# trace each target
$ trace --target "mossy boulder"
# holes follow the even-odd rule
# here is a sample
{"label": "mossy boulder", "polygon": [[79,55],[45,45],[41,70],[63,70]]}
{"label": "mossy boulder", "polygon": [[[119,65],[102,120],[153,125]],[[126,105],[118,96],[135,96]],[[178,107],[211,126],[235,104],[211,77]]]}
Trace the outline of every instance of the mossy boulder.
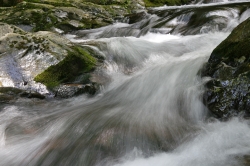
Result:
{"label": "mossy boulder", "polygon": [[59,6],[55,6],[48,4],[35,3],[27,2],[23,2],[14,7],[0,11],[0,21],[18,26],[23,29],[27,31],[37,32],[38,31],[60,31],[61,30],[66,32],[81,29],[95,28],[107,25],[112,23],[112,20],[104,18],[100,20],[94,20],[94,16],[89,13],[75,7],[71,5],[68,7],[66,2],[64,7]]}
{"label": "mossy boulder", "polygon": [[[34,80],[42,83],[48,87],[53,88],[63,83],[72,82],[76,81],[76,78],[82,75],[90,72],[93,71],[96,65],[96,59],[90,55],[90,54],[80,47],[76,47],[72,50],[68,54],[62,61],[55,65],[50,66],[50,67],[40,74],[36,76]],[[88,82],[88,80],[87,80],[83,80],[81,81]]]}
{"label": "mossy boulder", "polygon": [[56,0],[27,0],[20,3],[13,7],[9,8],[0,8],[0,22],[4,22],[10,24],[16,25],[26,31],[36,32],[39,31],[44,31],[65,32],[65,33],[81,29],[86,29],[97,28],[108,25],[114,23],[118,19],[124,18],[124,15],[131,13],[138,9],[142,9],[137,4],[142,1],[136,0],[128,0],[114,1],[106,2],[90,0],[89,1],[81,0],[74,1],[72,0],[68,1]]}
{"label": "mossy boulder", "polygon": [[209,76],[213,79],[207,83],[207,89],[204,95],[204,98],[207,105],[211,112],[219,118],[229,118],[229,117],[241,114],[247,117],[250,115],[250,53],[250,18],[249,18],[234,29],[230,35],[221,44],[216,47],[212,53],[206,66],[203,72],[203,76]]}
{"label": "mossy boulder", "polygon": [[[0,52],[1,56],[0,61],[1,74],[0,81],[3,86],[17,86],[17,84],[24,84],[24,82],[29,81],[33,78],[38,74],[43,71],[50,66],[56,64],[66,57],[72,46],[71,42],[64,38],[62,40],[62,37],[49,32],[29,33],[22,31],[16,27],[11,30],[11,27],[6,24],[0,24],[0,31],[9,27],[10,28],[9,33],[5,30],[6,34],[2,33],[2,37],[0,39]],[[6,79],[13,80],[11,81],[6,81]],[[8,71],[12,70],[12,72]]]}
{"label": "mossy boulder", "polygon": [[97,63],[96,58],[91,55],[94,52],[91,52],[90,47],[88,50],[78,45],[71,42],[66,38],[55,33],[45,31],[41,31],[34,33],[30,33],[23,31],[17,27],[8,24],[0,23],[0,75],[0,87],[14,87],[26,90],[33,90],[42,93],[49,93],[48,89],[50,90],[57,86],[64,83],[77,81],[80,84],[91,84],[90,77],[91,77],[89,73],[93,71]]}

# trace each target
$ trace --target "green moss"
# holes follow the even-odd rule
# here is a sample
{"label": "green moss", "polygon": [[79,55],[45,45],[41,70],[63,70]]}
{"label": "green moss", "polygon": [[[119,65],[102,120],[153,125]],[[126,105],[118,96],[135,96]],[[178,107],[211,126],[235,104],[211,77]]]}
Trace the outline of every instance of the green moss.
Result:
{"label": "green moss", "polygon": [[[119,16],[130,13],[134,9],[136,5],[130,0],[91,0],[71,0],[67,1],[57,0],[26,0],[13,7],[9,8],[0,9],[0,21],[10,24],[23,26],[25,25],[30,27],[29,31],[35,32],[40,31],[51,31],[54,27],[61,29],[66,32],[82,29],[99,28],[113,23],[113,18]],[[60,11],[68,13],[64,17],[60,17],[56,11]],[[79,23],[78,27],[69,24],[72,20]]]}
{"label": "green moss", "polygon": [[26,25],[31,26],[33,27],[32,31],[49,30],[53,27],[57,20],[53,13],[52,15],[53,10],[53,6],[51,6],[40,4],[25,2],[26,3],[21,3],[19,4],[15,7],[10,9],[9,11],[10,15],[6,15],[4,12],[0,13],[2,23],[3,22],[5,22],[9,24],[20,25]]}
{"label": "green moss", "polygon": [[239,62],[236,60],[243,56],[247,59],[249,59],[250,47],[249,48],[250,38],[250,19],[247,19],[247,20],[234,29],[227,39],[225,40],[215,48],[209,60],[210,63],[218,63],[221,61],[234,67],[238,66]]}
{"label": "green moss", "polygon": [[38,82],[40,82],[47,86],[48,88],[52,88],[62,83],[72,82],[73,81],[79,76],[85,73],[87,73],[93,70],[96,64],[96,59],[89,55],[90,54],[80,47],[77,46],[73,48],[73,50],[68,53],[67,57],[60,62],[56,65],[51,66],[46,70],[42,73],[36,76],[34,80]]}

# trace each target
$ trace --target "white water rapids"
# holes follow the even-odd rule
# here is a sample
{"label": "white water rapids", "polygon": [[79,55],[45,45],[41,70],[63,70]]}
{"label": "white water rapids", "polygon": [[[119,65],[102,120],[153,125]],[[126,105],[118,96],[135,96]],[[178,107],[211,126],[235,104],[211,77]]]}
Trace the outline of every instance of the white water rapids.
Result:
{"label": "white water rapids", "polygon": [[[213,49],[229,35],[228,28],[232,26],[233,21],[235,25],[247,18],[248,10],[240,17],[233,16],[235,20],[230,21],[225,31],[207,33],[186,36],[154,33],[149,32],[145,35],[138,38],[134,37],[123,37],[97,38],[96,35],[105,31],[112,26],[90,32],[90,38],[74,38],[68,35],[71,40],[93,48],[105,57],[105,64],[99,67],[100,72],[95,74],[108,80],[98,95],[92,98],[88,98],[84,95],[69,99],[46,101],[28,101],[21,99],[15,103],[1,106],[0,119],[0,166],[25,166],[29,165],[50,166],[188,166],[231,166],[248,165],[247,160],[250,153],[250,122],[239,117],[225,122],[221,122],[210,117],[208,111],[202,102],[202,96],[204,89],[204,83],[210,78],[200,78],[199,71],[208,59]],[[131,27],[127,24],[118,24],[113,27]],[[220,14],[219,10],[216,14]]]}

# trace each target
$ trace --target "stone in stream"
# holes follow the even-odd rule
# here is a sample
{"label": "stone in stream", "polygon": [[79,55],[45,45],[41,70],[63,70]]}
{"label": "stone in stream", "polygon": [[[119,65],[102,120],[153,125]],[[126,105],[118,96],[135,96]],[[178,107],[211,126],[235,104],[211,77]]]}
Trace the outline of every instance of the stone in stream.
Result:
{"label": "stone in stream", "polygon": [[[133,0],[125,1],[121,0],[113,1],[67,1],[67,2],[47,0],[40,1],[34,0],[26,0],[9,6],[14,7],[4,7],[0,8],[0,23],[0,33],[0,87],[14,87],[26,90],[30,89],[39,93],[51,95],[52,93],[63,96],[72,96],[72,94],[68,95],[60,93],[65,91],[72,93],[72,86],[65,85],[65,83],[79,84],[84,87],[84,90],[76,90],[75,94],[79,94],[79,92],[85,92],[93,95],[98,89],[95,83],[89,79],[91,75],[98,63],[103,61],[103,57],[98,56],[90,49],[73,43],[57,33],[65,33],[81,29],[88,29],[102,27],[114,23],[118,19],[123,19],[125,14],[129,14],[138,10],[144,9],[144,5],[143,1],[137,0]],[[58,93],[57,89],[61,89],[65,89]],[[84,77],[89,74],[88,78]]]}
{"label": "stone in stream", "polygon": [[211,112],[218,118],[227,119],[230,117],[241,114],[246,117],[250,117],[250,50],[250,19],[247,19],[232,31],[232,33],[219,45],[215,48],[210,57],[207,63],[203,72],[203,76],[208,76],[212,78],[206,85],[206,91],[204,95],[204,99],[206,104]]}
{"label": "stone in stream", "polygon": [[68,84],[60,85],[54,89],[56,97],[67,98],[80,95],[81,94],[86,93],[92,95],[96,94],[97,90],[99,89],[97,85],[93,84],[75,84],[71,83],[73,84]]}
{"label": "stone in stream", "polygon": [[[76,82],[82,85],[92,83],[89,79],[91,76],[87,73],[93,72],[98,63],[103,62],[91,55],[96,55],[90,48],[86,49],[79,45],[73,43],[66,39],[66,38],[54,33],[45,31],[41,31],[34,33],[26,32],[17,27],[3,23],[0,23],[0,70],[0,87],[13,87],[25,90],[30,90],[45,94],[48,93],[56,93],[52,90],[61,84],[69,82]],[[25,94],[24,92],[23,96],[30,97],[36,94]],[[99,55],[96,56],[100,59]]]}
{"label": "stone in stream", "polygon": [[12,87],[0,87],[0,103],[8,103],[12,101],[15,101],[18,97],[31,98],[45,99],[45,96],[37,92],[33,91],[24,90]]}

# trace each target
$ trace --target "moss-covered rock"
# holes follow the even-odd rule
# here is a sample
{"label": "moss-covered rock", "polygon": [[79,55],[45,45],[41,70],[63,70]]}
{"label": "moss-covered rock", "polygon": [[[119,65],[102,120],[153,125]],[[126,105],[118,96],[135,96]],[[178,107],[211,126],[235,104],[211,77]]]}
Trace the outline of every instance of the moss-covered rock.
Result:
{"label": "moss-covered rock", "polygon": [[62,83],[73,82],[77,79],[76,78],[91,71],[95,68],[96,64],[96,59],[94,58],[87,52],[80,47],[75,47],[62,61],[55,65],[50,66],[50,67],[40,74],[36,76],[34,80],[42,83],[48,87],[53,88],[61,84]]}
{"label": "moss-covered rock", "polygon": [[[24,89],[31,89],[43,93],[48,93],[47,88],[51,89],[64,83],[77,81],[78,84],[91,84],[89,72],[93,71],[96,65],[97,61],[90,53],[91,52],[90,47],[88,50],[73,43],[64,37],[54,33],[45,31],[41,31],[34,33],[30,33],[23,31],[17,27],[2,23],[0,23],[0,75],[0,87],[14,87]],[[23,96],[32,96],[29,94],[23,94]]]}
{"label": "moss-covered rock", "polygon": [[242,113],[245,117],[250,115],[250,54],[250,19],[248,19],[235,28],[232,32],[222,43],[215,48],[211,55],[203,73],[204,76],[208,76],[213,77],[211,81],[207,83],[207,90],[204,97],[206,103],[208,107],[217,117],[222,118],[227,118]]}
{"label": "moss-covered rock", "polygon": [[[22,66],[26,68],[25,71],[29,72],[29,74],[33,77],[51,65],[53,65],[65,58],[68,52],[71,48],[72,44],[65,38],[61,39],[61,36],[48,32],[31,33],[27,33],[20,31],[22,33],[15,33],[13,28],[13,32],[7,33],[0,39],[0,53],[6,56],[1,57],[2,61],[8,59],[14,59],[22,69]],[[4,29],[8,26],[5,24],[1,24],[0,29]],[[1,66],[2,71],[3,70],[5,65]],[[15,67],[19,68],[18,66]],[[1,59],[0,62],[1,64]]]}
{"label": "moss-covered rock", "polygon": [[110,24],[112,22],[105,22],[108,20],[102,20],[99,22],[93,21],[93,15],[87,13],[82,10],[75,7],[69,6],[61,7],[56,7],[52,5],[48,4],[44,4],[27,2],[23,2],[14,7],[7,10],[3,10],[0,14],[0,21],[18,26],[26,30],[35,32],[40,31],[56,31],[55,27],[56,28],[60,29],[67,32],[79,29],[86,29],[95,27],[99,27]]}
{"label": "moss-covered rock", "polygon": [[82,29],[98,28],[104,26],[114,23],[118,19],[122,18],[125,15],[135,11],[136,10],[143,8],[137,5],[140,3],[144,5],[140,0],[122,0],[110,1],[80,0],[75,1],[71,0],[66,2],[61,0],[27,0],[19,3],[15,6],[10,8],[0,8],[0,21],[18,26],[26,31],[30,31],[34,32],[41,31],[48,31],[67,32]]}

